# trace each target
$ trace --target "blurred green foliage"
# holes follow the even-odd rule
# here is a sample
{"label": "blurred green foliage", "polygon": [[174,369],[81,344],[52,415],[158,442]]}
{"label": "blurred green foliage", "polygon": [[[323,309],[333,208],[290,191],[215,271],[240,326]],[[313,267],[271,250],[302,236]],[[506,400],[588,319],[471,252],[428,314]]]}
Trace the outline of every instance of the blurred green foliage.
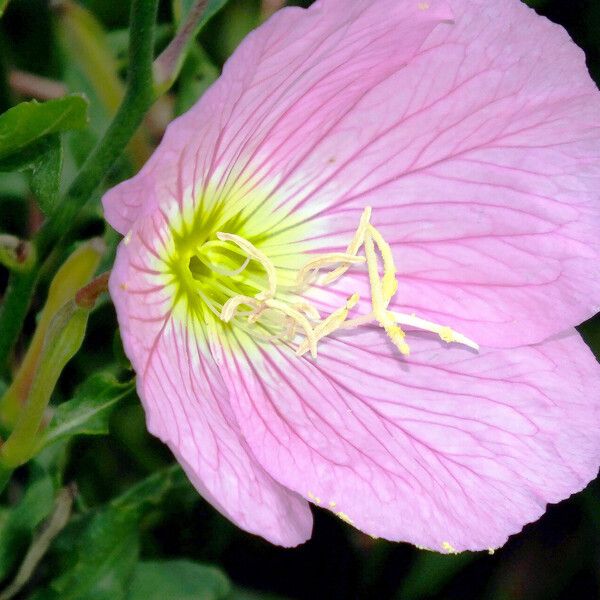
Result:
{"label": "blurred green foliage", "polygon": [[[0,589],[7,586],[53,508],[56,498],[66,483],[77,483],[74,516],[55,540],[19,597],[34,600],[162,600],[282,598],[467,599],[590,599],[600,597],[600,487],[597,480],[583,493],[555,507],[496,554],[445,556],[366,537],[323,511],[316,511],[315,537],[302,547],[285,551],[238,530],[200,499],[166,449],[147,433],[142,410],[133,389],[132,374],[120,344],[113,307],[103,299],[91,315],[83,348],[66,368],[53,395],[50,424],[39,441],[36,459],[17,471],[3,493],[0,509]],[[29,237],[39,227],[43,212],[52,211],[61,180],[69,180],[107,126],[124,95],[127,60],[129,2],[105,0],[50,2],[43,0],[12,0],[0,22],[0,113],[0,147],[0,170],[16,172],[0,174],[0,232]],[[154,107],[120,161],[108,175],[108,184],[131,174],[143,163],[172,117],[186,111],[209,86],[242,38],[264,18],[260,0],[211,0],[210,17],[186,59],[174,90]],[[565,27],[586,52],[591,73],[600,81],[600,3],[596,0],[526,0],[529,5]],[[35,327],[53,271],[79,240],[102,234],[108,249],[103,266],[108,269],[118,238],[101,220],[97,198],[80,213],[72,241],[40,275],[40,286],[16,354],[22,356]],[[191,5],[190,0],[164,1],[160,4],[156,54],[165,46]],[[600,324],[597,319],[581,326],[582,334],[600,358]],[[0,269],[0,292],[6,286],[6,273]],[[46,102],[18,104],[35,97]],[[55,101],[55,93],[72,95]],[[0,0],[0,15],[9,3]],[[0,380],[0,393],[8,382]]]}

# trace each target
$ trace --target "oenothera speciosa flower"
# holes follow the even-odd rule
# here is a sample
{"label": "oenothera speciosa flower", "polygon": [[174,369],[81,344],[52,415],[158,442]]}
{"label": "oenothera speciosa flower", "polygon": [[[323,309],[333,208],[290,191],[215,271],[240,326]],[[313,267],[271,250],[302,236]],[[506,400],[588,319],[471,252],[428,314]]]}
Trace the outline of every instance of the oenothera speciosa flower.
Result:
{"label": "oenothera speciosa flower", "polygon": [[600,95],[587,73],[583,55],[564,32],[516,0],[319,0],[310,9],[284,8],[247,38],[226,65],[222,76],[189,112],[172,123],[154,156],[137,176],[109,191],[103,199],[108,221],[124,236],[110,281],[125,347],[135,369],[150,431],[168,444],[201,494],[240,527],[288,547],[311,536],[310,502],[329,510],[368,534],[443,551],[495,548],[545,511],[545,506],[581,489],[597,475],[600,458],[600,368],[573,326],[594,314],[600,301]]}

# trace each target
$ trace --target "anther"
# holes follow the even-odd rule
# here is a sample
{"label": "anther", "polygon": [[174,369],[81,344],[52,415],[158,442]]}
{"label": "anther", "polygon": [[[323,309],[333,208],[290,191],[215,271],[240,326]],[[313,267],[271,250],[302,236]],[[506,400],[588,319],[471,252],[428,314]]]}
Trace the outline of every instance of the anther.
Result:
{"label": "anther", "polygon": [[316,276],[317,272],[324,267],[342,264],[349,267],[355,264],[363,264],[366,262],[365,258],[345,253],[330,253],[332,254],[322,255],[306,263],[298,273],[297,280],[298,287],[303,288],[306,284],[310,282],[312,273],[312,277]]}
{"label": "anther", "polygon": [[364,243],[370,283],[373,314],[378,323],[383,327],[391,340],[398,348],[402,354],[407,354],[408,350],[408,346],[404,340],[404,333],[396,324],[387,309],[390,299],[384,296],[382,283],[379,274],[379,270],[378,261],[370,228],[366,231]]}
{"label": "anther", "polygon": [[382,280],[382,291],[384,296],[384,300],[389,304],[389,302],[396,292],[398,288],[398,282],[396,277],[397,271],[391,247],[384,239],[378,230],[370,224],[368,230],[373,240],[377,246],[382,256],[384,273]]}

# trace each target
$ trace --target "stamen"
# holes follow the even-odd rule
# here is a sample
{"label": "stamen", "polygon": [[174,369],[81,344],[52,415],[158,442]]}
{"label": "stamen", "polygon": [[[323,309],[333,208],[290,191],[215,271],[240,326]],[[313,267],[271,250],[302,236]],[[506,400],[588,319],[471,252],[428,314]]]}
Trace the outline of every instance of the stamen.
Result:
{"label": "stamen", "polygon": [[[360,219],[358,228],[352,240],[348,246],[346,251],[346,255],[353,256],[357,254],[364,242],[365,234],[369,225],[372,212],[372,207],[365,207]],[[334,282],[340,277],[349,269],[351,265],[346,263],[337,268],[325,277],[323,281],[323,285],[328,285]]]}
{"label": "stamen", "polygon": [[[247,266],[250,260],[256,260],[265,269],[269,289],[262,288],[261,278],[250,275],[244,279],[245,286],[253,287],[260,292],[254,297],[235,293],[236,286],[230,288],[217,280],[212,283],[230,298],[223,304],[219,317],[227,323],[237,315],[242,320],[238,323],[246,330],[251,328],[259,337],[262,329],[271,335],[266,336],[267,341],[282,341],[293,342],[299,332],[305,336],[295,352],[301,356],[309,351],[316,360],[318,342],[338,330],[347,330],[375,322],[383,328],[392,342],[404,356],[410,352],[403,326],[436,333],[446,343],[457,342],[476,350],[480,347],[472,340],[448,327],[431,322],[416,316],[393,311],[388,308],[398,289],[397,270],[392,249],[378,229],[370,223],[371,207],[366,207],[362,215],[359,226],[346,252],[333,253],[312,257],[298,272],[296,281],[304,287],[322,267],[338,266],[323,278],[324,284],[332,283],[353,265],[366,263],[369,279],[371,312],[348,320],[349,312],[359,303],[359,295],[355,293],[347,299],[344,305],[322,319],[320,313],[309,301],[296,301],[284,294],[285,301],[275,297],[278,292],[277,272],[272,261],[249,241],[237,235],[226,233],[216,233],[219,241],[207,242],[213,245],[232,243],[236,246],[228,249],[246,256],[244,264],[237,270],[226,270],[216,265],[209,266],[216,272],[228,276],[238,276]],[[209,309],[214,312],[219,311],[213,301],[203,297]],[[249,306],[250,311],[239,312],[241,305]],[[364,246],[364,256],[358,256],[358,251]]]}
{"label": "stamen", "polygon": [[[303,303],[297,303],[293,304],[293,308],[299,310],[309,318],[317,322],[321,320],[321,316],[318,310],[308,302]],[[293,341],[296,335],[297,329],[297,322],[290,317],[287,317],[287,325],[284,337],[289,341]]]}
{"label": "stamen", "polygon": [[382,281],[382,288],[384,299],[388,305],[398,288],[398,282],[396,277],[397,271],[391,247],[384,239],[378,230],[370,224],[368,229],[381,254],[383,261],[384,275]]}
{"label": "stamen", "polygon": [[406,333],[398,326],[386,326],[385,329],[389,337],[394,344],[398,349],[404,356],[408,356],[410,353],[410,349],[409,345],[405,341]]}
{"label": "stamen", "polygon": [[372,235],[370,228],[366,231],[364,243],[368,269],[371,292],[371,297],[374,317],[385,330],[389,338],[403,355],[408,355],[410,350],[408,345],[404,340],[405,334],[395,321],[387,309],[390,299],[384,296],[383,287],[379,274],[379,266]]}
{"label": "stamen", "polygon": [[259,304],[259,306],[251,312],[251,313],[248,317],[248,323],[253,324],[257,322],[264,313],[266,309],[266,308],[263,304]]}
{"label": "stamen", "polygon": [[303,330],[306,336],[310,351],[314,360],[317,356],[317,339],[310,323],[306,317],[299,311],[280,301],[272,299],[269,299],[264,302],[267,307],[272,308],[281,312],[285,315],[293,319]]}
{"label": "stamen", "polygon": [[309,318],[316,321],[321,321],[321,316],[317,308],[308,302],[303,302],[301,303],[297,303],[293,304],[293,307],[299,310],[305,314]]}
{"label": "stamen", "polygon": [[354,264],[365,264],[366,258],[344,253],[330,253],[332,254],[321,255],[305,264],[298,273],[297,280],[298,287],[302,289],[311,279],[311,273],[313,278],[321,268],[342,263],[349,267]]}
{"label": "stamen", "polygon": [[222,241],[229,241],[235,244],[242,249],[246,253],[248,257],[260,263],[266,272],[268,281],[268,289],[257,295],[257,299],[264,300],[268,298],[272,298],[276,295],[277,283],[276,268],[266,255],[247,240],[237,235],[228,233],[218,232],[216,237]]}
{"label": "stamen", "polygon": [[456,342],[479,351],[480,347],[476,342],[446,326],[442,326],[415,316],[397,312],[389,311],[397,323],[418,329],[435,333],[444,341],[448,343]]}
{"label": "stamen", "polygon": [[223,276],[228,277],[235,277],[241,274],[247,267],[251,260],[248,256],[244,262],[238,269],[232,270],[226,269],[218,265],[213,262],[210,263],[210,269],[215,272]]}
{"label": "stamen", "polygon": [[223,305],[220,316],[221,320],[227,323],[231,321],[240,305],[248,305],[256,310],[261,308],[261,303],[256,298],[240,295],[238,295],[231,298]]}
{"label": "stamen", "polygon": [[198,294],[210,311],[218,317],[221,318],[221,314],[218,309],[215,305],[216,304],[209,299],[199,288],[197,291]]}
{"label": "stamen", "polygon": [[282,334],[283,338],[290,342],[292,342],[296,336],[297,330],[297,325],[295,320],[290,317],[287,317],[287,322],[285,332]]}
{"label": "stamen", "polygon": [[[346,301],[345,305],[336,311],[335,311],[315,327],[314,332],[317,342],[323,338],[328,336],[340,328],[342,324],[346,319],[349,312],[358,302],[360,298],[356,292]],[[305,340],[299,347],[296,352],[297,356],[301,356],[307,352],[309,348],[307,340]]]}

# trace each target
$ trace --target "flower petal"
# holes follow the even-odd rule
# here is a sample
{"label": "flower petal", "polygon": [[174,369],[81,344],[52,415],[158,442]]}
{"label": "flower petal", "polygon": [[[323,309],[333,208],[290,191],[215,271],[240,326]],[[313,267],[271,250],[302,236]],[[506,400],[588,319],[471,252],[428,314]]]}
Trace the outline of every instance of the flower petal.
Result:
{"label": "flower petal", "polygon": [[[203,189],[222,195],[232,186],[249,199],[259,189],[271,212],[281,212],[281,230],[289,234],[294,223],[312,220],[313,235],[306,245],[316,251],[343,249],[365,205],[375,206],[374,219],[391,240],[402,272],[396,308],[449,324],[485,345],[507,347],[536,342],[587,319],[600,308],[600,211],[596,193],[600,179],[600,95],[586,72],[583,54],[562,30],[516,0],[462,0],[419,2],[411,0],[354,1],[322,0],[308,10],[284,9],[246,39],[226,66],[223,76],[194,108],[171,125],[160,148],[137,177],[114,188],[103,198],[107,219],[124,234],[141,212],[149,213],[162,201],[194,206]],[[271,234],[270,246],[289,243],[274,228]],[[344,296],[358,284],[339,284]]]}
{"label": "flower petal", "polygon": [[[486,346],[507,347],[538,342],[586,319],[600,310],[600,205],[597,191],[600,184],[600,94],[588,75],[583,55],[561,28],[540,17],[522,3],[515,1],[454,0],[455,25],[437,27],[408,66],[367,93],[358,105],[312,137],[307,124],[288,142],[277,146],[276,163],[270,168],[287,183],[281,184],[290,202],[319,214],[312,222],[314,251],[341,251],[350,239],[365,205],[373,206],[373,221],[392,245],[400,273],[395,309],[447,324]],[[331,309],[355,290],[369,298],[365,272],[355,281],[348,279],[338,285],[339,294],[328,303]],[[303,157],[298,167],[290,173],[288,156]],[[312,117],[308,110],[297,118],[309,123]]]}
{"label": "flower petal", "polygon": [[229,405],[230,400],[221,375],[208,350],[207,333],[203,325],[193,318],[183,319],[180,311],[173,311],[173,299],[160,268],[159,250],[165,226],[157,214],[137,222],[126,245],[121,243],[110,281],[110,291],[117,310],[124,346],[136,372],[138,393],[145,407],[149,431],[167,443],[199,492],[221,512],[241,527],[282,546],[293,546],[306,540],[311,535],[312,519],[307,503],[296,494],[286,489],[272,479],[255,460],[240,434],[239,427]]}
{"label": "flower petal", "polygon": [[[306,135],[307,145],[323,127],[340,112],[349,111],[368,90],[402,67],[412,57],[435,26],[453,15],[444,0],[431,0],[427,3],[410,0],[382,0],[374,4],[369,0],[319,0],[308,9],[288,8],[280,11],[245,39],[224,68],[223,75],[191,110],[171,123],[160,146],[137,176],[109,190],[102,199],[106,218],[117,231],[125,235],[140,214],[149,214],[160,202],[176,202],[195,205],[203,191],[210,187],[220,189],[239,179],[245,181],[246,191],[251,191],[256,182],[247,180],[248,175],[259,169],[260,155],[289,136],[291,141]],[[307,125],[310,131],[292,133],[288,127],[296,127],[307,111],[315,116]],[[287,160],[293,159],[288,147],[282,155]],[[277,181],[268,181],[265,185],[267,189]]]}
{"label": "flower petal", "polygon": [[241,333],[228,351],[220,351],[219,363],[231,397],[231,404],[253,454],[275,480],[337,514],[373,536],[409,542],[440,551],[495,548],[545,511],[546,503],[557,502],[578,491],[597,475],[600,462],[600,407],[597,396],[600,385],[600,367],[576,331],[534,347],[484,352],[480,355],[421,337],[409,359],[403,362],[379,330],[358,331],[322,342],[317,362],[298,358],[283,346],[254,349]]}

